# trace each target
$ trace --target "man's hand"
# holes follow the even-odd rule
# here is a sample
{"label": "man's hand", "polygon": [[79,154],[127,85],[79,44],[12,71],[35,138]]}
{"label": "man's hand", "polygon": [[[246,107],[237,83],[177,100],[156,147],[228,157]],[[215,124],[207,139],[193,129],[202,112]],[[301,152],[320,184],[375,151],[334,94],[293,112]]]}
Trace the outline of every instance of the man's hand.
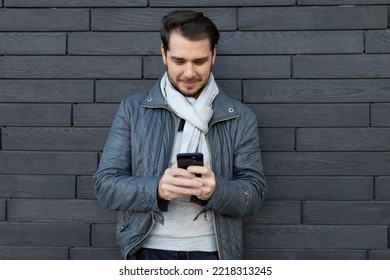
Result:
{"label": "man's hand", "polygon": [[[196,196],[202,200],[208,200],[214,192],[216,186],[214,173],[211,170],[204,166],[191,166],[186,170],[178,167],[175,165],[170,168],[166,169],[161,179],[158,186],[158,195],[162,198],[166,200],[171,200],[175,198]],[[200,174],[202,177],[198,177],[194,174]]]}
{"label": "man's hand", "polygon": [[214,173],[208,168],[205,166],[191,166],[187,169],[189,173],[195,174],[199,174],[202,176],[200,177],[194,177],[193,180],[201,183],[201,187],[199,188],[201,192],[197,197],[202,200],[209,200],[213,193],[214,193],[216,186],[216,182]]}

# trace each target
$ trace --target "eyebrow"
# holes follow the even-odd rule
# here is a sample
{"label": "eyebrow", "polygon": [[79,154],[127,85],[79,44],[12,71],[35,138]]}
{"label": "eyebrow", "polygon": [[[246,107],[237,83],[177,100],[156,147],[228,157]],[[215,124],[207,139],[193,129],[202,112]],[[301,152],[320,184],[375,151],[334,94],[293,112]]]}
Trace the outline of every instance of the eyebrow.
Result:
{"label": "eyebrow", "polygon": [[[201,62],[206,61],[210,58],[207,56],[203,57],[197,58],[192,61],[196,62]],[[185,61],[185,59],[180,57],[172,56],[171,55],[171,59],[177,61]]]}

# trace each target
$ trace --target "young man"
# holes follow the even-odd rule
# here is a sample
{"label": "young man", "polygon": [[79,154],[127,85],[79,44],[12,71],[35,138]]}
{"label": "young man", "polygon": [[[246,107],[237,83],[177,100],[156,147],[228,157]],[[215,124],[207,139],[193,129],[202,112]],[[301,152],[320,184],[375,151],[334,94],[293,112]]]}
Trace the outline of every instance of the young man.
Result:
{"label": "young man", "polygon": [[[254,213],[262,204],[266,188],[260,155],[256,116],[243,104],[226,96],[217,85],[211,72],[216,56],[216,46],[220,35],[213,22],[201,13],[190,11],[174,11],[163,18],[161,55],[167,71],[153,88],[146,92],[125,98],[121,103],[112,125],[95,178],[95,194],[100,204],[106,208],[119,211],[117,237],[124,258],[133,259],[241,259],[243,250],[242,229],[242,216]],[[176,155],[183,152],[202,152],[204,157],[204,166],[191,166],[186,169],[176,167]]]}

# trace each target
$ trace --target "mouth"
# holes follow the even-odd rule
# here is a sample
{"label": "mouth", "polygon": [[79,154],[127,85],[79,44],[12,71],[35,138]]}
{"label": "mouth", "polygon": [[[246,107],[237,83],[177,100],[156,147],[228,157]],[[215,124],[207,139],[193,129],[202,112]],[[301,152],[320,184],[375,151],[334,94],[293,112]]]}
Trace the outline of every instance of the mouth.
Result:
{"label": "mouth", "polygon": [[193,82],[184,82],[184,85],[187,87],[192,87],[197,83]]}
{"label": "mouth", "polygon": [[183,80],[182,83],[187,87],[192,87],[198,83],[200,81],[196,80]]}

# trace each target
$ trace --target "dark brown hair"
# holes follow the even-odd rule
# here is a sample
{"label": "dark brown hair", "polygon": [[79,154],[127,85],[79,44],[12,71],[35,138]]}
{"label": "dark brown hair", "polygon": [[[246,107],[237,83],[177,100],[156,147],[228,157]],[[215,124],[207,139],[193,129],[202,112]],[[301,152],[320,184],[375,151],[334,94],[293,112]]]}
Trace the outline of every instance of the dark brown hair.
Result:
{"label": "dark brown hair", "polygon": [[171,32],[177,32],[181,35],[187,39],[194,41],[203,39],[208,38],[210,42],[210,49],[213,51],[218,42],[219,36],[219,32],[217,28],[213,22],[207,17],[200,12],[191,11],[187,10],[183,10],[179,11],[174,11],[163,17],[161,30],[160,32],[163,45],[165,51],[169,51],[169,41]]}

